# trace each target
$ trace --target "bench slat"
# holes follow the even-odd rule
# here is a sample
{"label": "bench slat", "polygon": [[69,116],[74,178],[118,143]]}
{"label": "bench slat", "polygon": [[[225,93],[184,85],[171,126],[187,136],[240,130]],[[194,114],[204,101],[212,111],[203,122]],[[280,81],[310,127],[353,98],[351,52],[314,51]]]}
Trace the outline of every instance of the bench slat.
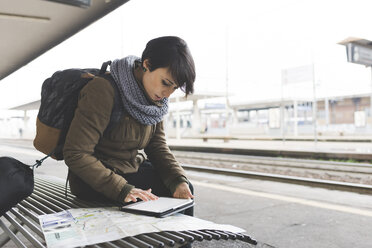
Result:
{"label": "bench slat", "polygon": [[42,244],[27,230],[11,216],[10,215],[6,213],[4,216],[11,224],[17,228],[17,230],[21,232],[35,247],[40,248],[44,248],[46,247]]}
{"label": "bench slat", "polygon": [[[35,189],[32,195],[18,204],[3,217],[8,221],[2,222],[0,218],[0,228],[4,231],[0,236],[0,247],[5,244],[11,239],[15,243],[17,247],[27,247],[29,244],[26,239],[35,247],[45,247],[45,239],[39,224],[39,215],[58,212],[66,209],[80,207],[107,207],[117,205],[113,203],[89,202],[78,199],[70,191],[67,187],[67,199],[65,195],[65,186],[61,183],[49,181],[35,177]],[[121,247],[128,248],[150,248],[154,247],[161,248],[167,248],[171,247],[178,248],[188,243],[197,241],[204,242],[204,240],[216,240],[221,238],[233,240],[236,242],[244,241],[251,244],[256,242],[248,236],[242,234],[238,234],[215,230],[189,230],[191,231],[169,232],[161,232],[141,234],[133,237],[128,237],[114,241],[91,245],[87,247],[100,248],[108,247],[113,248]],[[19,232],[21,236],[15,235]],[[11,226],[7,226],[9,221]]]}
{"label": "bench slat", "polygon": [[121,239],[122,240],[118,240],[113,243],[115,243],[119,245],[120,247],[127,248],[138,248],[138,247],[130,243],[125,240]]}
{"label": "bench slat", "polygon": [[15,217],[19,219],[34,232],[38,235],[43,239],[44,239],[44,236],[42,231],[40,227],[40,226],[37,225],[33,223],[29,220],[23,216],[23,215],[13,208],[10,211]]}

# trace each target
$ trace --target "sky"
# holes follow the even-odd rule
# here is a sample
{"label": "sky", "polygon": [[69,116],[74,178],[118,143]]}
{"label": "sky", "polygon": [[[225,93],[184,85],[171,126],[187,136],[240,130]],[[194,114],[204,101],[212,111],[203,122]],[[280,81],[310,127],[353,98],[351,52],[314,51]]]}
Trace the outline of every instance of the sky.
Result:
{"label": "sky", "polygon": [[[348,63],[346,59],[346,48],[336,43],[351,36],[372,40],[372,29],[369,24],[372,1],[364,0],[264,0],[258,1],[236,0],[132,0],[121,7],[38,58],[0,82],[0,110],[9,108],[40,99],[41,86],[44,80],[52,75],[54,71],[70,68],[100,67],[102,62],[132,55],[140,56],[146,44],[150,39],[166,35],[175,35],[184,39],[188,44],[195,60],[197,76],[195,84],[196,93],[212,92],[229,93],[230,103],[250,102],[271,99],[279,99],[282,95],[282,71],[299,66],[314,65],[314,73],[317,97],[367,93],[371,93],[371,69],[360,65]],[[313,84],[311,81],[283,86],[283,97],[313,97]]]}

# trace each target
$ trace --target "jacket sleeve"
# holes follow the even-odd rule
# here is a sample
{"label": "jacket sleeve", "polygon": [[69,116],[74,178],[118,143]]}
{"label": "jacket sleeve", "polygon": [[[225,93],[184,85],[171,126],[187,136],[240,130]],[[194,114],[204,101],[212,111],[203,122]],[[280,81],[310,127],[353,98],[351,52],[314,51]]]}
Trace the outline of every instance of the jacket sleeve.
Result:
{"label": "jacket sleeve", "polygon": [[166,142],[163,124],[163,121],[156,125],[156,128],[154,136],[151,139],[149,143],[144,150],[147,156],[151,162],[158,171],[163,181],[166,186],[171,192],[173,194],[178,184],[184,182],[188,182],[184,171],[176,160],[174,156],[171,152]]}
{"label": "jacket sleeve", "polygon": [[64,156],[65,162],[71,171],[92,187],[93,189],[111,199],[117,201],[122,202],[126,195],[133,187],[127,183],[125,179],[104,166],[94,155],[95,147],[103,135],[103,133],[110,121],[110,117],[114,102],[114,90],[109,82],[102,78],[96,77],[81,90],[76,111],[70,127],[66,137],[66,141],[64,147]]}

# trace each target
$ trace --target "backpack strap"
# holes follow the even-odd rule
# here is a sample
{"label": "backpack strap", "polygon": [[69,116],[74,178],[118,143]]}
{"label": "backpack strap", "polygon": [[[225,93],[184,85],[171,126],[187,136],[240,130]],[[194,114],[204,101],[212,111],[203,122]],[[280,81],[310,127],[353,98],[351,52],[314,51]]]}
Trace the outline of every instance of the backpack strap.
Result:
{"label": "backpack strap", "polygon": [[105,74],[106,70],[107,72],[107,68],[110,64],[111,65],[112,62],[110,61],[105,62],[103,63],[99,72],[99,75],[101,75]]}
{"label": "backpack strap", "polygon": [[105,132],[109,130],[115,126],[120,120],[123,116],[127,114],[123,105],[119,91],[118,87],[115,82],[111,74],[107,73],[109,74],[98,75],[101,77],[109,81],[111,84],[114,90],[114,103],[110,118],[109,124],[106,128]]}

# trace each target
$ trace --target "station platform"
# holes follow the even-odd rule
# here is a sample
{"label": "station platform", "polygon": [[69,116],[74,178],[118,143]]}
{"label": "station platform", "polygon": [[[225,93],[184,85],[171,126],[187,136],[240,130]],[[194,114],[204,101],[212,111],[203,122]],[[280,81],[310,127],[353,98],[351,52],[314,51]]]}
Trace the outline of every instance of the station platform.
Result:
{"label": "station platform", "polygon": [[[191,171],[186,171],[188,177],[194,185],[196,198],[195,215],[199,218],[212,221],[216,223],[230,224],[244,229],[249,235],[268,247],[305,248],[327,248],[360,247],[364,248],[371,247],[372,239],[370,232],[372,228],[372,197],[368,195],[362,195],[357,193],[326,189],[276,182]],[[194,140],[184,140],[180,142],[170,139],[169,145],[208,146],[240,148],[279,149],[300,149],[315,152],[314,148],[330,151],[346,149],[354,149],[349,146],[334,146],[328,143],[319,143],[315,144],[298,142],[259,142],[233,141],[226,143],[216,140],[206,142]],[[43,155],[32,148],[32,142],[26,140],[20,141],[0,140],[0,156],[11,156],[30,164]],[[67,168],[64,163],[48,159],[36,172],[41,175],[55,176],[65,180],[67,173]],[[365,144],[365,148],[371,144]]]}
{"label": "station platform", "polygon": [[[316,142],[310,137],[306,137],[298,139],[288,138],[284,141],[277,138],[271,137],[262,138],[256,137],[244,137],[240,139],[230,139],[227,143],[222,139],[209,139],[203,142],[203,138],[185,138],[179,139],[171,138],[167,138],[168,145],[172,148],[188,147],[236,149],[258,151],[264,151],[264,154],[275,156],[283,152],[289,154],[292,152],[307,155],[323,153],[324,154],[330,154],[330,159],[332,154],[334,154],[335,159],[361,159],[372,160],[372,136],[363,138],[359,137],[349,137],[346,139],[339,139],[339,141],[329,141],[331,138],[327,140],[319,140]],[[0,144],[25,144],[33,150],[32,139],[0,139]]]}
{"label": "station platform", "polygon": [[298,140],[288,139],[284,140],[264,139],[233,139],[225,142],[221,139],[209,139],[206,143],[202,138],[196,139],[186,139],[188,138],[180,139],[168,138],[167,141],[169,145],[179,145],[217,147],[242,148],[261,149],[268,150],[273,149],[278,150],[310,151],[315,152],[319,151],[336,152],[348,152],[372,154],[372,139],[368,142],[359,141],[356,139],[349,139],[354,141],[352,142],[343,140],[337,141],[324,141],[320,140],[316,142],[312,139],[304,140]]}
{"label": "station platform", "polygon": [[353,142],[341,141],[327,141],[301,140],[303,141],[295,140],[265,140],[243,139],[234,139],[226,142],[222,139],[209,139],[205,141],[202,138],[198,139],[168,139],[167,141],[171,149],[178,150],[185,150],[192,151],[192,147],[195,150],[209,152],[213,152],[213,148],[216,152],[223,151],[237,152],[237,154],[269,156],[278,156],[289,157],[308,158],[331,159],[367,161],[372,161],[372,142],[357,142],[355,139]]}

